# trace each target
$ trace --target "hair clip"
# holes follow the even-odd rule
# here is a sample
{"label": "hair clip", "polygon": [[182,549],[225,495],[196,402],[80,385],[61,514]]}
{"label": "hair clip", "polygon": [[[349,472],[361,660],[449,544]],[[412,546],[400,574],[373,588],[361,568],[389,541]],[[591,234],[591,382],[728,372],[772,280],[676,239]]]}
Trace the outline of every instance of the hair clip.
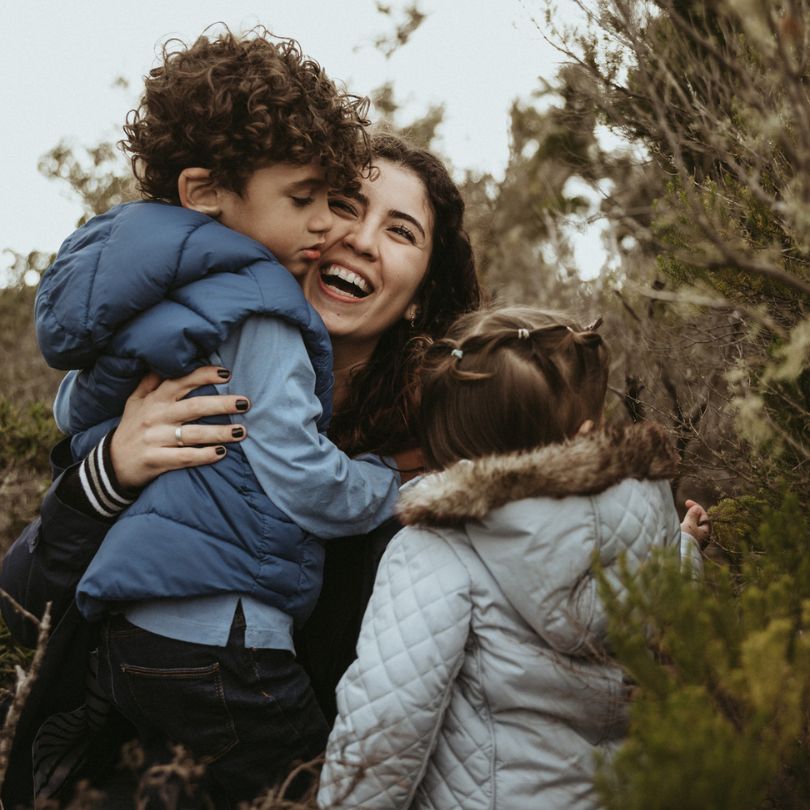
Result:
{"label": "hair clip", "polygon": [[520,339],[528,339],[529,337],[529,330],[525,328],[519,328],[517,331],[519,340]]}
{"label": "hair clip", "polygon": [[463,356],[463,351],[460,349],[456,348],[456,349],[451,350],[451,355],[455,357],[460,360]]}
{"label": "hair clip", "polygon": [[584,331],[591,332],[596,330],[602,325],[603,321],[602,316],[599,316],[592,322],[585,327]]}

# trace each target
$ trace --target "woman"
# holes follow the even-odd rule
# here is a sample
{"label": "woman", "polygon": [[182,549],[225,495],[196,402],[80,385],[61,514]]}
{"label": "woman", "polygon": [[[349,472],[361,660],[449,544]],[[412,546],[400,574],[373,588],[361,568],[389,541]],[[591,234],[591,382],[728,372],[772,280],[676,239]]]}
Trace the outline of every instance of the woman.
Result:
{"label": "woman", "polygon": [[[413,379],[416,336],[440,337],[457,315],[480,305],[480,294],[470,244],[463,230],[463,201],[442,164],[428,153],[411,147],[395,136],[377,134],[372,141],[376,170],[355,195],[336,195],[331,203],[337,219],[327,248],[304,280],[304,292],[323,318],[333,340],[335,376],[335,413],[329,436],[350,455],[371,452],[393,458],[405,473],[416,443],[412,429],[416,400]],[[58,476],[45,498],[40,519],[27,528],[6,556],[0,584],[35,615],[42,615],[46,601],[52,601],[55,629],[43,668],[19,727],[3,797],[9,805],[30,799],[30,746],[45,718],[73,710],[85,704],[86,651],[94,647],[93,629],[81,620],[72,601],[75,585],[110,525],[93,507],[75,465]],[[217,461],[222,444],[233,440],[230,425],[199,425],[184,427],[183,442],[204,447],[176,447],[176,427],[208,415],[238,412],[237,396],[182,399],[193,387],[219,381],[211,368],[159,385],[155,376],[148,376],[127,404],[123,419],[109,444],[109,454],[93,453],[96,469],[105,471],[120,494],[143,485],[163,471]],[[333,655],[348,664],[373,579],[368,552],[380,550],[398,527],[391,521],[368,538],[330,543],[324,592],[326,601],[299,644],[328,715],[335,683],[343,671],[322,666]],[[56,780],[62,791],[78,777],[103,771],[123,730],[118,722],[99,723],[90,713],[71,711],[81,745],[64,754]],[[33,643],[33,629],[4,604],[3,611],[12,633],[24,643]],[[335,587],[347,573],[336,560],[346,548],[354,581]],[[54,453],[54,469],[71,465],[61,445]],[[338,597],[351,591],[353,602]]]}

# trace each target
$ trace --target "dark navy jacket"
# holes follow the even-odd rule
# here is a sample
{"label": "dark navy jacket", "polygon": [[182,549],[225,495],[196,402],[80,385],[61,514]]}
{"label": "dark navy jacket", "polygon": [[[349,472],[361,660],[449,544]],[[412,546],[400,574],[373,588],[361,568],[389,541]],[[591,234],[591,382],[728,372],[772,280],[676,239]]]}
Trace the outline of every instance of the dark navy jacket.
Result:
{"label": "dark navy jacket", "polygon": [[[34,616],[42,618],[47,604],[51,605],[52,629],[41,666],[17,725],[9,757],[8,771],[0,794],[4,807],[30,806],[33,796],[32,743],[43,722],[54,714],[79,710],[86,700],[87,653],[97,645],[96,627],[83,620],[74,602],[75,587],[109,527],[109,522],[91,516],[60,499],[57,491],[63,479],[64,471],[72,462],[69,446],[66,439],[54,449],[51,458],[55,481],[44,498],[39,517],[28,526],[5,554],[0,572],[0,587]],[[110,775],[122,742],[134,734],[134,729],[114,711],[101,731],[88,739],[83,761],[64,788],[68,793],[77,779],[88,778],[96,785]],[[37,628],[3,599],[0,603],[3,618],[14,640],[27,647],[35,647]]]}
{"label": "dark navy jacket", "polygon": [[[106,430],[148,367],[167,377],[181,375],[206,362],[208,357],[244,319],[256,313],[280,317],[299,328],[316,372],[316,391],[324,412],[317,428],[325,430],[331,410],[331,346],[322,321],[306,301],[296,281],[263,246],[194,211],[157,203],[135,203],[118,207],[86,224],[68,239],[41,283],[36,302],[37,334],[43,354],[52,367],[86,369],[71,399],[70,431],[85,431],[72,445],[75,457],[84,456]],[[311,612],[321,583],[323,546],[290,521],[260,487],[241,448],[234,445],[217,465],[167,473],[151,483],[111,529],[78,588],[77,603],[87,619],[99,618],[108,602],[230,593],[249,594],[301,621]]]}

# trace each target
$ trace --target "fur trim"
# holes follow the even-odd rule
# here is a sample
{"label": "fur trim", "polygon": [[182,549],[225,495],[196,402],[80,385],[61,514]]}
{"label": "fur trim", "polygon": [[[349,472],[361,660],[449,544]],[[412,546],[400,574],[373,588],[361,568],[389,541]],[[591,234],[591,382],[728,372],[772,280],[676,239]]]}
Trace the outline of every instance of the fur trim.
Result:
{"label": "fur trim", "polygon": [[576,437],[564,443],[545,446],[529,451],[460,461],[443,471],[425,476],[402,493],[397,509],[400,520],[406,525],[420,523],[437,526],[452,526],[469,519],[481,519],[492,510],[512,501],[538,496],[561,498],[568,496],[597,494],[627,478],[642,479],[665,479],[674,476],[679,461],[677,453],[664,428],[658,424],[646,422],[615,427]]}

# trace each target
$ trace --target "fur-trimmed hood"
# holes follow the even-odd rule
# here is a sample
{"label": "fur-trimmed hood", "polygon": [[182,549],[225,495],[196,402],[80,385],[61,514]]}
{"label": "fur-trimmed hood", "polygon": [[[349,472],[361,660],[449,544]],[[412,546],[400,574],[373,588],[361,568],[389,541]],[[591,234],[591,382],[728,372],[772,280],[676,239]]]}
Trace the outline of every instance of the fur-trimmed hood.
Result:
{"label": "fur-trimmed hood", "polygon": [[577,437],[565,443],[545,446],[528,452],[491,456],[471,461],[463,460],[438,473],[427,475],[403,490],[397,510],[400,520],[407,525],[454,526],[471,519],[483,519],[489,512],[510,502],[533,497],[561,498],[573,495],[595,495],[626,479],[653,480],[672,478],[678,466],[678,454],[664,428],[657,424],[648,422],[633,425],[619,426]]}

